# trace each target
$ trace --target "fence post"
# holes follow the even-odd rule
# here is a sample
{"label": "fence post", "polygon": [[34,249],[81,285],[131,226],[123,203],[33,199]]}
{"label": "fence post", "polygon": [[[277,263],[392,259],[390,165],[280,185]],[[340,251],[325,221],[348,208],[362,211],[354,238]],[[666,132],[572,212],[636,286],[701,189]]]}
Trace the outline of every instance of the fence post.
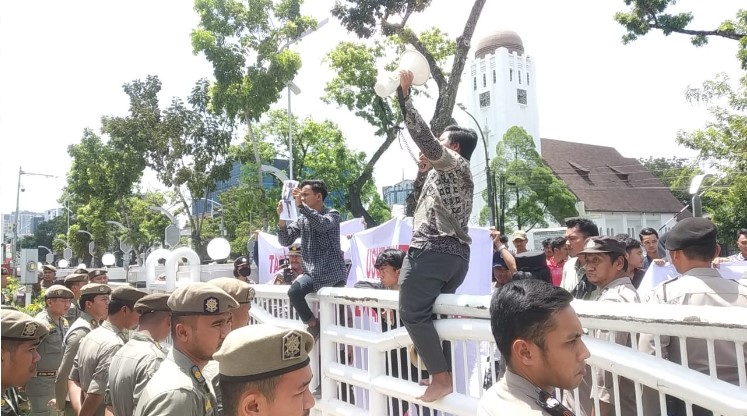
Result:
{"label": "fence post", "polygon": [[[386,351],[379,351],[373,347],[369,347],[368,352],[368,366],[369,414],[374,415],[384,415],[388,414],[387,409],[387,397],[376,390],[373,385],[373,380],[380,376],[385,375],[386,359],[385,361]],[[392,363],[392,365],[396,365],[396,363]]]}
{"label": "fence post", "polygon": [[337,399],[337,393],[336,382],[332,379],[325,376],[329,371],[329,364],[337,362],[337,356],[335,342],[329,341],[325,335],[325,330],[330,327],[336,325],[335,312],[335,304],[323,294],[318,294],[319,304],[319,316],[320,334],[319,341],[321,368],[321,373],[319,376],[319,381],[321,388],[321,402],[326,403],[333,399]]}

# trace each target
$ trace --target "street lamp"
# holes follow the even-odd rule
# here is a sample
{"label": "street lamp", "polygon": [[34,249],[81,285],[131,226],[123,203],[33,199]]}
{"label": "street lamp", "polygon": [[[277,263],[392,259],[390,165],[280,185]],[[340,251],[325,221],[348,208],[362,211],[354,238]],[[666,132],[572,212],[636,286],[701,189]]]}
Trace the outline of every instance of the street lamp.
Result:
{"label": "street lamp", "polygon": [[89,253],[92,257],[91,262],[92,267],[95,267],[95,257],[94,253],[95,245],[93,234],[89,232],[84,230],[78,230],[77,233],[84,234],[88,235],[90,239],[89,246],[88,244]]}
{"label": "street lamp", "polygon": [[[467,110],[465,105],[461,103],[457,103],[457,106],[469,116],[473,120],[479,131],[484,148],[486,165],[485,170],[487,178],[488,203],[490,210],[490,222],[494,227],[496,224],[496,209],[494,199],[494,179],[492,175],[487,144],[485,137],[479,123],[473,115]],[[500,230],[502,234],[504,230]]]}
{"label": "street lamp", "polygon": [[[292,80],[287,83],[288,95],[288,138],[289,160],[289,179],[293,180],[293,155],[292,150],[293,146],[292,137],[292,113],[291,100],[292,94],[297,95],[301,93],[301,90]],[[297,37],[288,41],[278,52],[279,53],[288,48],[293,44],[298,42],[305,37],[327,24],[330,19],[327,17],[318,23],[316,27],[308,29]]]}
{"label": "street lamp", "polygon": [[21,183],[21,175],[34,176],[40,176],[48,178],[56,178],[57,176],[53,175],[28,172],[24,172],[19,165],[16,208],[13,233],[11,258],[12,262],[12,270],[14,277],[16,274],[17,263],[16,256],[18,237],[19,206],[20,201]]}
{"label": "street lamp", "polygon": [[[123,253],[123,269],[125,270],[125,274],[128,270],[130,253],[132,246],[126,241],[120,238],[120,249]],[[117,226],[120,230],[125,232],[127,238],[129,235],[129,229],[120,222],[110,220],[105,222],[108,224]],[[103,263],[103,257],[102,260]]]}

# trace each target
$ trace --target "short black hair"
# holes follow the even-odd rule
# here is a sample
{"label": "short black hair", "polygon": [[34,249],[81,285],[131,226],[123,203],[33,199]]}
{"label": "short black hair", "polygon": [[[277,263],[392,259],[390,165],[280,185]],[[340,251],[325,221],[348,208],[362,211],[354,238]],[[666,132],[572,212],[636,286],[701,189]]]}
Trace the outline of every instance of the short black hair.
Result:
{"label": "short black hair", "polygon": [[328,192],[327,187],[324,181],[320,180],[303,180],[297,187],[302,188],[306,186],[310,186],[313,192],[317,194],[322,193],[322,200],[326,199]]}
{"label": "short black hair", "polygon": [[640,241],[629,237],[621,240],[625,245],[626,247],[626,252],[630,253],[633,249],[639,249],[642,247]]}
{"label": "short black hair", "polygon": [[96,294],[84,294],[80,296],[79,301],[79,305],[82,311],[87,311],[86,308],[86,302],[94,302],[95,297],[99,295]]}
{"label": "short black hair", "polygon": [[469,160],[476,147],[478,139],[477,133],[472,129],[461,127],[457,125],[450,125],[445,128],[443,132],[449,132],[449,140],[450,142],[459,144],[460,148],[459,154],[465,159]]}
{"label": "short black hair", "polygon": [[123,307],[127,307],[131,310],[134,310],[134,306],[135,302],[115,298],[111,298],[108,307],[108,313],[110,316],[119,313]]}
{"label": "short black hair", "polygon": [[491,300],[490,309],[491,330],[499,350],[508,364],[511,356],[511,347],[514,341],[519,338],[528,340],[544,350],[544,341],[546,333],[555,326],[554,314],[569,307],[573,297],[569,292],[562,288],[537,279],[526,279],[509,282],[494,293]]}
{"label": "short black hair", "polygon": [[711,262],[716,256],[716,250],[718,246],[717,241],[712,243],[693,245],[685,248],[681,250],[687,259],[696,260]]}
{"label": "short black hair", "polygon": [[374,267],[378,269],[388,265],[395,269],[401,269],[405,255],[404,251],[397,249],[390,249],[385,250],[378,255],[375,262]]}
{"label": "short black hair", "polygon": [[552,239],[550,244],[553,249],[560,249],[564,246],[566,245],[567,239],[564,237],[557,237],[553,239]]}
{"label": "short black hair", "polygon": [[642,240],[644,236],[654,235],[658,240],[659,238],[659,234],[654,228],[648,227],[642,229],[639,233],[639,239]]}
{"label": "short black hair", "polygon": [[739,239],[739,237],[743,235],[746,237],[747,237],[747,228],[741,228],[743,229],[739,229],[737,232],[736,238]]}
{"label": "short black hair", "polygon": [[571,229],[578,227],[579,231],[580,231],[584,234],[586,238],[590,237],[599,236],[599,231],[597,226],[594,222],[589,219],[585,218],[573,218],[566,221],[566,228]]}
{"label": "short black hair", "polygon": [[228,415],[233,415],[238,414],[239,404],[242,395],[248,390],[256,391],[263,395],[268,402],[272,403],[275,399],[277,387],[283,375],[281,375],[253,381],[237,381],[231,380],[219,374],[220,390],[222,396],[223,414]]}
{"label": "short black hair", "polygon": [[542,245],[543,249],[550,248],[551,246],[552,238],[547,238],[542,241]]}

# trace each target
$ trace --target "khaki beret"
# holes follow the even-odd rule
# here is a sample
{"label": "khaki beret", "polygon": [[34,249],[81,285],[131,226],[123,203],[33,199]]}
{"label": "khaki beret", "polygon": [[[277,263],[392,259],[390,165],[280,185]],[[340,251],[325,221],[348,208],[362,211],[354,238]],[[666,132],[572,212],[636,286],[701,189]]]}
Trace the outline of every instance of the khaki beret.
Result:
{"label": "khaki beret", "polygon": [[88,275],[89,271],[87,269],[83,268],[77,268],[71,273],[78,274],[83,274]]}
{"label": "khaki beret", "polygon": [[257,324],[233,330],[226,337],[221,347],[214,355],[214,359],[218,361],[220,376],[237,381],[249,381],[265,379],[291,372],[304,367],[309,363],[309,351],[313,348],[314,339],[307,331],[282,328],[264,324]]}
{"label": "khaki beret", "polygon": [[136,289],[132,287],[128,286],[118,286],[111,291],[111,298],[123,301],[128,301],[134,303],[138,301],[143,297],[147,295],[147,293]]}
{"label": "khaki beret", "polygon": [[2,339],[25,341],[29,341],[38,340],[47,335],[49,331],[45,325],[35,320],[30,316],[22,312],[11,309],[0,309],[0,329]]}
{"label": "khaki beret", "polygon": [[73,299],[74,295],[72,291],[64,286],[56,284],[51,286],[45,290],[45,298],[48,299],[62,298],[65,299]]}
{"label": "khaki beret", "polygon": [[251,303],[255,296],[255,290],[249,283],[233,278],[224,277],[210,280],[208,283],[216,286],[223,290],[231,296],[240,304]]}
{"label": "khaki beret", "polygon": [[168,305],[173,313],[187,315],[214,315],[226,312],[239,307],[238,303],[228,294],[217,286],[202,282],[194,282],[178,288],[169,296]]}
{"label": "khaki beret", "polygon": [[109,295],[112,290],[108,285],[96,283],[88,283],[81,288],[81,295],[87,295],[91,294],[98,295]]}
{"label": "khaki beret", "polygon": [[162,311],[167,312],[171,311],[168,305],[169,294],[163,293],[157,293],[155,294],[150,294],[143,297],[135,303],[134,308],[140,315],[144,314]]}
{"label": "khaki beret", "polygon": [[64,282],[66,283],[75,282],[87,282],[88,280],[88,274],[86,273],[78,273],[72,272],[74,273],[69,274],[64,278]]}
{"label": "khaki beret", "polygon": [[52,265],[46,264],[42,266],[42,270],[47,271],[45,270],[49,270],[53,272],[55,272],[58,270]]}
{"label": "khaki beret", "polygon": [[103,269],[97,269],[95,270],[89,271],[88,274],[89,280],[93,278],[98,276],[107,275],[107,270]]}

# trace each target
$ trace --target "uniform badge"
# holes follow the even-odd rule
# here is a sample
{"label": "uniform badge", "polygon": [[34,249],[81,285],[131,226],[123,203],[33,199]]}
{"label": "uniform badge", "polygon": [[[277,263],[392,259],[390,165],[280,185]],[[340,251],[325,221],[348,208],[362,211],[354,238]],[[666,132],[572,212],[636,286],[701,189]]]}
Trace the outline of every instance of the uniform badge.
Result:
{"label": "uniform badge", "polygon": [[254,288],[249,288],[247,296],[247,301],[250,302],[254,299],[255,295],[255,291]]}
{"label": "uniform badge", "polygon": [[301,335],[293,331],[291,331],[283,337],[283,360],[290,360],[295,359],[301,357],[301,342],[302,338]]}
{"label": "uniform badge", "polygon": [[593,242],[595,241],[590,239],[586,244],[585,248],[594,248],[596,244],[597,243]]}
{"label": "uniform badge", "polygon": [[56,295],[58,296],[62,296],[64,292],[60,289],[59,289],[55,291]]}
{"label": "uniform badge", "polygon": [[209,313],[214,313],[218,311],[219,309],[219,302],[217,298],[215,297],[209,297],[204,300],[204,312]]}
{"label": "uniform badge", "polygon": [[22,337],[34,337],[38,329],[38,324],[33,322],[29,322],[24,325],[24,328],[22,332]]}
{"label": "uniform badge", "polygon": [[204,383],[205,381],[201,372],[197,366],[192,366],[191,371],[194,378],[201,383]]}
{"label": "uniform badge", "polygon": [[106,286],[100,286],[98,290],[100,291],[98,292],[105,292],[106,290]]}

